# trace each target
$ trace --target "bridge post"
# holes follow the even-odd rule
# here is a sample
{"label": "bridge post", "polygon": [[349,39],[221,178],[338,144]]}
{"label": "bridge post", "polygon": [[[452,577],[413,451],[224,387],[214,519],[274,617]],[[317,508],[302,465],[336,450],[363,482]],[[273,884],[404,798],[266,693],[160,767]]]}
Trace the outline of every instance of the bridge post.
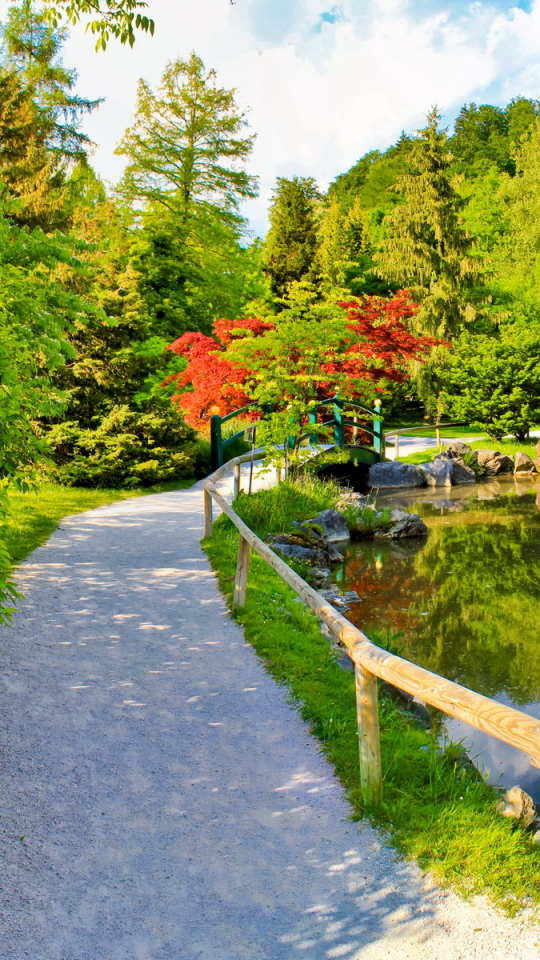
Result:
{"label": "bridge post", "polygon": [[334,405],[334,418],[335,422],[334,431],[334,439],[337,446],[344,447],[344,435],[343,412],[343,401],[336,398]]}
{"label": "bridge post", "polygon": [[223,465],[223,449],[222,442],[221,419],[220,415],[212,415],[210,422],[211,452],[211,471],[213,472]]}
{"label": "bridge post", "polygon": [[[375,452],[382,458],[384,454],[383,421],[379,419],[373,419],[373,431],[374,435],[373,442]],[[382,412],[382,403],[379,399],[374,402],[375,412],[380,416]]]}
{"label": "bridge post", "polygon": [[[309,424],[317,424],[318,416],[317,410],[309,412]],[[318,440],[318,434],[314,433],[309,435],[309,440],[311,444],[316,444]]]}

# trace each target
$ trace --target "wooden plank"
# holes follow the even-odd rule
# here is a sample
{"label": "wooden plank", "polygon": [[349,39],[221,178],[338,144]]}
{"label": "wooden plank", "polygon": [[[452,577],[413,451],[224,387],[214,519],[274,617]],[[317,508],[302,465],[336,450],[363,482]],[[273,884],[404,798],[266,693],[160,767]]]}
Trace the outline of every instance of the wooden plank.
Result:
{"label": "wooden plank", "polygon": [[378,708],[377,678],[361,665],[355,664],[355,679],[360,765],[360,776],[361,788],[364,801],[368,806],[375,806],[380,805],[382,798],[382,772],[380,750],[380,740]]}
{"label": "wooden plank", "polygon": [[540,722],[531,716],[490,699],[377,647],[301,578],[247,527],[212,485],[208,483],[207,488],[214,499],[231,519],[242,535],[257,553],[264,558],[346,646],[353,661],[377,676],[421,699],[444,712],[466,722],[527,753],[536,763],[540,763]]}
{"label": "wooden plank", "polygon": [[251,548],[250,543],[241,535],[239,543],[237,564],[233,597],[233,607],[244,607],[246,602],[247,582]]}

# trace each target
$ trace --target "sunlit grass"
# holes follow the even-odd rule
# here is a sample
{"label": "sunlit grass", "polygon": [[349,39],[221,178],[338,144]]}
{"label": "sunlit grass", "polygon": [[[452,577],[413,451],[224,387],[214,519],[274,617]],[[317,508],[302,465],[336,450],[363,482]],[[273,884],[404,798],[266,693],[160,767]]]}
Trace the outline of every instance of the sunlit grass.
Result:
{"label": "sunlit grass", "polygon": [[[458,749],[451,747],[441,756],[434,736],[400,713],[391,699],[380,698],[381,741],[384,778],[384,803],[380,811],[365,810],[360,793],[358,747],[353,673],[341,670],[315,616],[297,601],[295,594],[264,561],[252,553],[246,607],[235,614],[244,627],[245,635],[277,681],[286,686],[346,790],[354,820],[366,815],[389,832],[397,848],[464,893],[482,892],[490,895],[512,912],[528,902],[540,903],[540,851],[528,833],[496,813],[497,791],[457,764]],[[289,484],[236,500],[237,513],[262,537],[271,530],[284,529],[294,519],[306,519],[336,501],[333,488],[326,493],[317,481],[305,492],[300,485]],[[213,538],[202,542],[218,575],[222,591],[230,601],[235,570],[239,534],[226,516],[215,523]]]}
{"label": "sunlit grass", "polygon": [[[526,453],[533,459],[537,458],[536,445],[539,441],[539,438],[531,438],[525,441],[517,441],[513,438],[504,439],[495,441],[486,436],[476,441],[466,441],[472,450],[483,449],[487,449],[494,450],[506,455],[513,456],[519,451]],[[427,462],[437,455],[440,451],[434,446],[424,451],[397,458],[401,462],[416,464]],[[444,441],[442,444],[442,451],[445,447]]]}

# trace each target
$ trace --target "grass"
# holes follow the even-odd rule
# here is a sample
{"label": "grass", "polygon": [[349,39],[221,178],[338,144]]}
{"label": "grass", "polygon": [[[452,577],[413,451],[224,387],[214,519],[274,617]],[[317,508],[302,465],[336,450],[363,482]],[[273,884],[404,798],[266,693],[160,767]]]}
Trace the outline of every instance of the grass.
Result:
{"label": "grass", "polygon": [[[485,892],[513,913],[525,904],[540,902],[540,850],[517,824],[501,817],[494,811],[499,793],[458,764],[459,746],[451,746],[441,753],[432,734],[402,716],[391,699],[381,697],[380,710],[382,759],[384,774],[384,802],[381,810],[365,810],[360,793],[354,674],[341,670],[315,616],[296,600],[295,594],[263,560],[252,554],[246,607],[234,614],[244,627],[245,635],[276,680],[288,687],[292,701],[297,705],[346,790],[353,820],[366,816],[387,831],[400,853],[413,858],[464,894]],[[303,520],[336,502],[336,489],[313,480],[307,485],[289,483],[236,500],[236,510],[259,536],[286,529],[293,519]],[[230,599],[234,580],[238,540],[237,530],[224,515],[216,522],[213,537],[203,542],[225,595]]]}
{"label": "grass", "polygon": [[24,493],[13,491],[9,495],[10,512],[7,524],[3,531],[7,546],[14,563],[21,561],[38,546],[46,542],[65,516],[89,510],[118,501],[148,494],[189,487],[194,483],[192,479],[136,490],[91,489],[62,486],[52,483],[42,483],[34,490]]}
{"label": "grass", "polygon": [[[513,438],[511,438],[495,441],[486,436],[479,440],[468,443],[472,450],[481,449],[492,449],[507,455],[514,456],[519,451],[525,452],[533,459],[537,456],[536,447],[539,438],[531,438],[525,441],[517,441]],[[439,451],[437,448],[431,448],[422,452],[411,454],[405,457],[398,457],[397,459],[404,463],[418,464],[426,462],[436,456]]]}

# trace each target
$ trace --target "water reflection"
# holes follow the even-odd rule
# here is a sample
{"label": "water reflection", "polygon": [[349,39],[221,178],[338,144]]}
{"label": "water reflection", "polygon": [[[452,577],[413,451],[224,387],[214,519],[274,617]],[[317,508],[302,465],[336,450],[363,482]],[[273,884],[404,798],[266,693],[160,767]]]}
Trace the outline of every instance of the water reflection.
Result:
{"label": "water reflection", "polygon": [[[367,542],[350,545],[340,576],[344,587],[356,590],[363,600],[349,609],[348,618],[368,633],[402,632],[401,643],[405,657],[483,694],[511,704],[537,715],[540,710],[540,646],[537,627],[540,622],[540,488],[529,481],[519,483],[495,481],[472,488],[456,488],[438,495],[436,491],[406,492],[392,498],[392,504],[420,514],[430,529],[428,539],[395,543]],[[519,769],[522,783],[528,761],[513,748],[503,747],[491,738],[476,734],[473,752],[478,750],[497,781],[504,763],[503,784],[513,785]],[[527,784],[540,800],[540,774],[533,768],[526,774]],[[471,728],[453,721],[447,726],[451,735],[470,738]]]}

